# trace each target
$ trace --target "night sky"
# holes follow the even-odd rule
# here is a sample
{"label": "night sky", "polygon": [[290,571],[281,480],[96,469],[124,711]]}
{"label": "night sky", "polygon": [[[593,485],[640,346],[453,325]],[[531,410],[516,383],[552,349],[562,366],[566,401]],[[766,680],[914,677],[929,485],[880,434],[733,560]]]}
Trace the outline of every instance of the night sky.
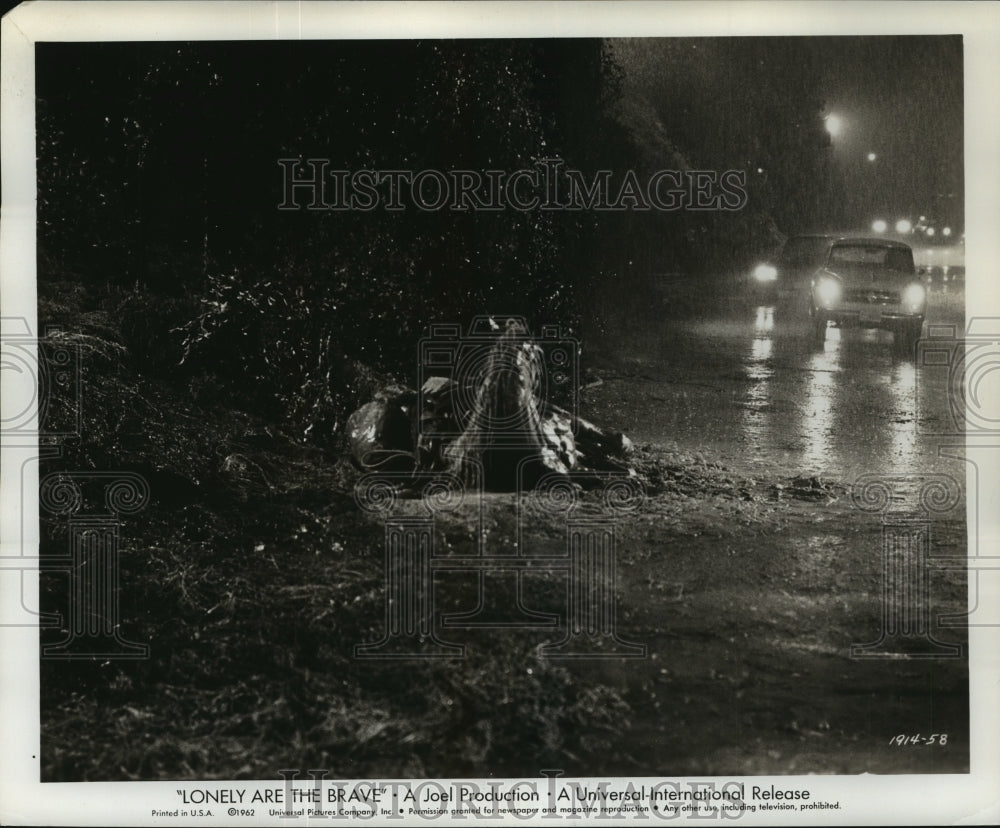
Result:
{"label": "night sky", "polygon": [[[962,40],[960,36],[939,37],[864,37],[818,38],[814,42],[824,70],[821,83],[826,96],[827,112],[839,114],[844,128],[832,141],[835,162],[842,168],[847,186],[858,188],[861,201],[869,202],[873,211],[898,211],[899,217],[909,214],[934,214],[940,220],[962,225],[963,161],[963,109]],[[867,160],[869,152],[877,155],[874,162]]]}
{"label": "night sky", "polygon": [[[738,258],[774,242],[767,221],[786,233],[867,228],[876,219],[931,217],[958,230],[964,227],[962,41],[960,36],[659,38],[606,41],[413,41],[154,44],[38,44],[40,245],[50,251],[71,250],[75,262],[82,254],[76,241],[86,239],[91,270],[118,273],[124,283],[163,274],[173,284],[178,270],[205,271],[212,257],[227,265],[241,257],[258,265],[279,237],[301,252],[306,242],[342,252],[348,217],[362,236],[378,238],[377,250],[409,250],[399,234],[419,239],[421,268],[433,273],[468,271],[469,279],[481,280],[479,261],[495,261],[497,274],[539,266],[521,251],[502,267],[495,246],[512,249],[511,232],[524,231],[527,244],[554,251],[526,214],[514,230],[483,217],[495,242],[488,253],[458,250],[454,240],[473,237],[455,226],[456,216],[423,214],[402,226],[388,215],[312,218],[279,214],[278,157],[329,157],[337,169],[521,166],[544,154],[558,154],[571,166],[745,171],[750,202],[743,215],[628,215],[628,229],[604,220],[601,250],[630,263],[631,236],[646,232],[647,269],[721,272]],[[617,65],[608,82],[596,70],[604,47]],[[447,234],[450,241],[432,256],[423,249],[423,239]],[[823,115],[843,125],[831,138],[823,130]],[[557,262],[566,271],[593,264],[590,256],[582,263]],[[609,89],[618,99],[604,113],[602,97]],[[662,254],[663,235],[678,241]]]}
{"label": "night sky", "polygon": [[[747,101],[771,83],[785,89],[786,99],[816,93],[816,118],[828,115],[839,118],[842,129],[830,142],[827,175],[845,189],[845,209],[851,223],[867,227],[875,216],[890,219],[927,214],[957,226],[963,226],[963,49],[961,36],[849,36],[833,37],[689,38],[682,47],[676,39],[614,41],[615,54],[625,67],[627,84],[659,109],[661,116],[669,109],[667,102],[693,88],[706,89],[722,101],[735,120],[747,116]],[[680,80],[670,74],[679,48],[699,52],[704,60],[689,64]],[[774,160],[777,168],[796,162],[788,157]],[[764,123],[763,130],[778,128],[778,119]],[[732,62],[735,54],[743,55],[739,64]]]}

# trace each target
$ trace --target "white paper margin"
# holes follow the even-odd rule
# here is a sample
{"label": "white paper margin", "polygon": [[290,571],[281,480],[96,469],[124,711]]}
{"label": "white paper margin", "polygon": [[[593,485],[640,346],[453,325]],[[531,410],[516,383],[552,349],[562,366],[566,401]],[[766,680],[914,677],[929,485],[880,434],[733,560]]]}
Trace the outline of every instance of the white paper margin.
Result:
{"label": "white paper margin", "polygon": [[[34,103],[34,42],[41,41],[314,39],[572,36],[601,37],[911,34],[962,34],[964,39],[967,316],[1000,316],[1000,162],[1000,6],[996,3],[759,2],[679,3],[639,2],[468,3],[178,2],[37,2],[22,5],[4,17],[2,36],[2,213],[0,219],[0,316],[22,318],[36,331]],[[840,812],[766,812],[741,816],[740,824],[989,824],[1000,820],[1000,630],[975,626],[969,630],[971,770],[969,775],[756,777],[741,779],[748,784],[809,788],[814,800],[841,801]],[[39,783],[38,632],[32,628],[0,627],[0,824],[92,825],[185,824],[254,825],[297,821],[269,819],[262,808],[252,820],[219,816],[195,821],[152,819],[152,808],[175,809],[178,788],[281,788],[281,779],[244,782]],[[27,467],[25,500],[21,502],[21,464],[34,449],[4,446],[0,473],[0,558],[37,555],[37,473]],[[979,555],[1000,555],[998,481],[995,468],[980,475],[982,511],[969,536],[978,529]],[[8,571],[1,573],[0,608],[21,600]],[[457,824],[449,817],[433,820],[366,820],[367,824]],[[2,411],[21,411],[10,384],[4,384]],[[614,787],[663,782],[657,779],[607,780]],[[570,824],[569,818],[516,820],[506,822]],[[1000,589],[978,595],[979,602],[1000,602]],[[26,571],[26,595],[37,587],[37,573]],[[969,501],[976,482],[969,471]],[[345,825],[339,818],[319,824]]]}

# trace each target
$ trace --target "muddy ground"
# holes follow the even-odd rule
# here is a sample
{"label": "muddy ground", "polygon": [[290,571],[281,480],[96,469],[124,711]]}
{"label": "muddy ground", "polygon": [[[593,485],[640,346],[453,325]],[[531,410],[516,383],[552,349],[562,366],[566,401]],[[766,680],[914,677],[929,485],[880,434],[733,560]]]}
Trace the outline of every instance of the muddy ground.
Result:
{"label": "muddy ground", "polygon": [[[435,626],[443,640],[466,647],[463,659],[359,661],[354,645],[377,642],[387,629],[383,521],[359,510],[352,494],[358,476],[332,452],[293,443],[271,425],[235,411],[201,409],[175,390],[143,386],[140,370],[113,387],[130,412],[118,425],[128,437],[113,452],[120,467],[140,471],[151,481],[153,504],[122,524],[122,634],[150,644],[147,661],[42,662],[42,768],[45,781],[89,779],[278,778],[279,768],[326,768],[332,777],[538,776],[543,768],[580,776],[963,772],[968,770],[968,672],[966,659],[851,658],[851,646],[878,639],[882,621],[882,522],[852,505],[845,470],[741,461],[738,449],[641,427],[644,415],[677,416],[680,403],[655,383],[634,382],[637,351],[606,347],[595,360],[581,407],[592,419],[639,433],[634,463],[647,498],[616,525],[616,630],[620,641],[644,646],[644,658],[570,660],[539,657],[538,645],[560,640],[566,626],[566,573],[535,568],[515,576],[438,568],[434,576]],[[512,493],[475,498],[437,522],[436,555],[445,560],[484,554],[552,557],[566,554],[565,519],[544,511],[523,522],[518,548],[518,500]],[[518,588],[523,607],[558,618],[557,627],[443,628],[443,616],[473,611],[482,596],[501,615],[516,604]],[[937,626],[938,615],[966,610],[965,572],[935,570],[929,575],[931,633],[942,641],[964,644],[963,630]],[[965,555],[962,505],[930,524],[930,555]],[[65,607],[67,576],[54,571],[43,576],[42,608]],[[43,551],[60,552],[66,542],[65,526],[47,518]],[[598,492],[582,492],[576,516],[607,515]],[[896,746],[893,737],[937,734],[935,744]],[[106,376],[129,371],[117,355],[102,366]],[[919,635],[901,645],[912,655],[926,654]],[[723,365],[723,374],[752,385],[753,377]],[[43,630],[42,643],[58,642],[66,630]],[[399,509],[419,512],[421,503],[402,499]]]}

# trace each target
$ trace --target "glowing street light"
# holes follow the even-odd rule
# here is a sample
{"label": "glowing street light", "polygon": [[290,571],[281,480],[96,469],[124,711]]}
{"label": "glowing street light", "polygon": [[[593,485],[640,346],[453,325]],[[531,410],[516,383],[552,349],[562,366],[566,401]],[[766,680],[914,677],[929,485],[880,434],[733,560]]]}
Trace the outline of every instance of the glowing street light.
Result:
{"label": "glowing street light", "polygon": [[877,154],[873,152],[869,152],[867,155],[867,160],[870,162],[874,162],[877,158]]}
{"label": "glowing street light", "polygon": [[880,219],[873,222],[872,227],[873,231],[877,233],[882,233],[886,232],[887,228],[887,221]]}
{"label": "glowing street light", "polygon": [[950,227],[945,227],[942,231],[942,235],[946,237],[950,236],[952,232]]}
{"label": "glowing street light", "polygon": [[895,227],[896,232],[900,234],[905,234],[910,233],[912,229],[912,225],[910,221],[906,219],[901,219],[896,222]]}
{"label": "glowing street light", "polygon": [[839,135],[843,128],[843,121],[837,114],[829,114],[824,118],[826,131],[833,137]]}

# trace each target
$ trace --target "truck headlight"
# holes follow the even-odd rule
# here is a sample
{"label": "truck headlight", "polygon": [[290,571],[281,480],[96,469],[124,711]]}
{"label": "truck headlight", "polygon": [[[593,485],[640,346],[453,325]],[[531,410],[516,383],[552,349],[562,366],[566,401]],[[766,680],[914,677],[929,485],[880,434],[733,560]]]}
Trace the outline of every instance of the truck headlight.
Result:
{"label": "truck headlight", "polygon": [[920,310],[923,306],[926,300],[926,291],[923,285],[915,283],[907,286],[904,291],[902,296],[904,305],[909,309],[916,310]]}
{"label": "truck headlight", "polygon": [[821,278],[816,285],[816,295],[822,305],[829,306],[835,303],[839,300],[841,293],[841,287],[839,282],[833,279],[827,278]]}
{"label": "truck headlight", "polygon": [[756,281],[761,282],[769,282],[777,280],[777,270],[774,266],[766,264],[759,264],[752,273]]}

